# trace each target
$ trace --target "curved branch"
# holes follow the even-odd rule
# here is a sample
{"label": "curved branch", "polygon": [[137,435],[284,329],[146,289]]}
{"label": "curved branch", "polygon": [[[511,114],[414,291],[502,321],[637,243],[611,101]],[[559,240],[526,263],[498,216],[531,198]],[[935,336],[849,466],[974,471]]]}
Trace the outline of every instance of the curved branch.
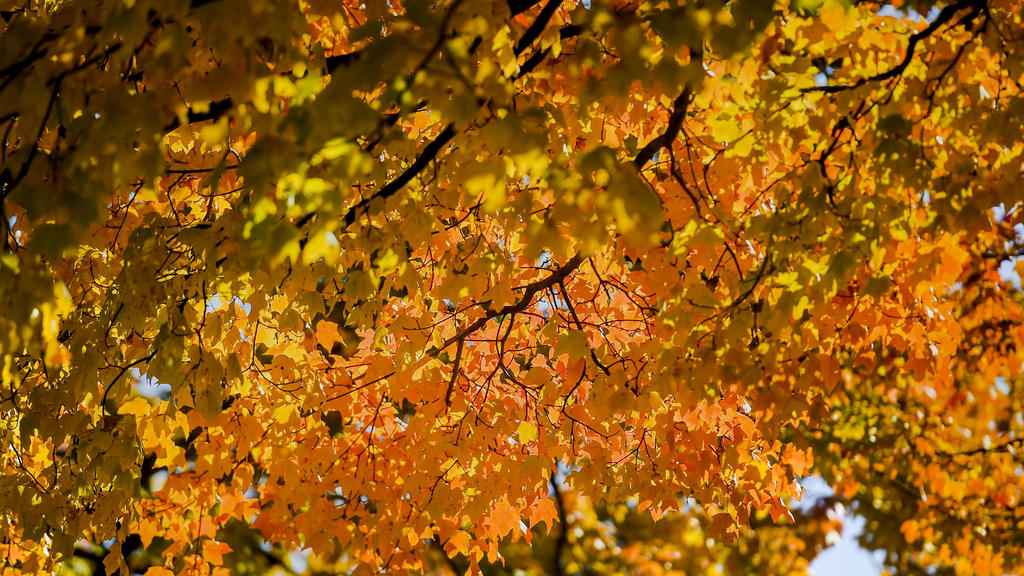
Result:
{"label": "curved branch", "polygon": [[661,148],[669,147],[677,137],[680,131],[690,103],[692,99],[691,89],[687,86],[673,103],[673,108],[665,132],[649,142],[639,151],[633,162],[637,168],[643,168]]}
{"label": "curved branch", "polygon": [[479,318],[453,336],[444,341],[441,347],[433,351],[434,356],[453,344],[463,340],[471,334],[481,328],[491,319],[525,311],[532,301],[535,295],[561,283],[569,274],[577,269],[583,261],[582,255],[577,252],[566,264],[555,270],[552,274],[541,280],[528,284],[522,288],[524,292],[522,297],[517,303],[507,305],[497,310],[491,309],[483,317]]}
{"label": "curved branch", "polygon": [[858,88],[870,82],[883,81],[902,75],[912,60],[918,44],[929,37],[945,24],[952,20],[955,15],[965,8],[972,8],[972,12],[962,19],[958,24],[970,21],[985,9],[987,4],[985,0],[961,0],[957,3],[946,5],[928,27],[910,36],[909,42],[903,60],[892,68],[884,72],[871,76],[862,78],[852,84],[843,85],[810,87],[801,89],[802,93],[820,92],[829,94]]}
{"label": "curved branch", "polygon": [[344,227],[352,226],[358,216],[359,211],[367,211],[371,202],[376,199],[386,199],[399,191],[414,178],[434,160],[447,143],[454,138],[456,131],[453,123],[449,123],[442,132],[431,141],[416,160],[397,177],[386,184],[375,193],[359,201],[343,216]]}

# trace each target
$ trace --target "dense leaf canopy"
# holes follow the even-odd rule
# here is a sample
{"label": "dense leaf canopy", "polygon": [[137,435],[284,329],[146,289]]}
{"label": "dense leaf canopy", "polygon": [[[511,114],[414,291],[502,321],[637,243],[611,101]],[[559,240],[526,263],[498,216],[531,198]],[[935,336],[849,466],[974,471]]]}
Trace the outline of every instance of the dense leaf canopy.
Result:
{"label": "dense leaf canopy", "polygon": [[[1019,203],[1024,196],[1024,24],[1017,0],[853,2],[810,0],[363,0],[4,0],[0,14],[0,552],[4,575],[40,572],[221,574],[311,570],[320,573],[799,574],[835,534],[840,503],[867,519],[862,545],[885,553],[885,566],[897,573],[1007,574],[1023,572],[1024,297],[1012,268],[1024,251]],[[836,491],[830,499],[796,504],[809,474],[820,474]]]}

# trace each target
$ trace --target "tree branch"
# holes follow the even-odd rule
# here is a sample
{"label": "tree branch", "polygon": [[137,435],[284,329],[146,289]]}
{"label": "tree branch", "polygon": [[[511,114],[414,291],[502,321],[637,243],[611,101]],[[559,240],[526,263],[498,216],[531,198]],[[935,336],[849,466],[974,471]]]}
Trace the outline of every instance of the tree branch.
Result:
{"label": "tree branch", "polygon": [[122,377],[131,369],[141,364],[146,363],[152,360],[158,352],[158,348],[154,348],[151,353],[121,367],[117,375],[104,390],[100,403],[101,407],[105,414],[110,414],[106,407],[106,403],[109,393]]}
{"label": "tree branch", "polygon": [[553,555],[553,559],[552,572],[553,576],[564,576],[565,572],[562,557],[564,551],[568,544],[568,517],[560,488],[559,489],[556,472],[553,471],[549,481],[553,492],[553,497],[559,517],[560,527],[560,531],[556,540]]}
{"label": "tree branch", "polygon": [[368,210],[370,203],[376,199],[385,199],[398,192],[434,160],[446,144],[453,139],[456,133],[454,123],[449,123],[444,130],[429,143],[418,158],[396,178],[383,186],[380,190],[356,203],[343,217],[345,227],[351,226],[358,216],[358,212]]}
{"label": "tree branch", "polygon": [[566,264],[554,271],[551,275],[523,287],[524,294],[517,303],[507,305],[497,310],[491,309],[483,317],[479,318],[455,335],[447,339],[433,354],[437,354],[451,345],[464,339],[481,328],[489,321],[494,318],[525,311],[537,293],[558,285],[571,273],[576,270],[583,261],[581,253],[576,253]]}
{"label": "tree branch", "polygon": [[[208,120],[217,120],[232,108],[234,105],[230,97],[210,103],[207,111],[202,113],[196,112],[189,108],[185,124],[191,124]],[[164,132],[170,132],[183,125],[180,119],[176,118],[164,127]]]}
{"label": "tree branch", "polygon": [[[522,287],[524,292],[522,298],[514,304],[507,305],[498,310],[492,309],[448,339],[438,348],[431,350],[428,355],[435,356],[453,344],[462,342],[470,335],[481,328],[492,319],[522,312],[528,307],[537,293],[558,286],[563,286],[564,280],[581,265],[584,259],[578,251],[568,262],[547,277]],[[687,86],[674,103],[666,131],[651,141],[638,153],[633,162],[638,168],[642,168],[660,148],[671,145],[680,132],[683,120],[692,97],[691,90]],[[354,219],[355,209],[375,197],[380,197],[380,192],[356,205],[346,216],[346,223],[350,224]],[[410,169],[417,164],[428,154],[426,149],[424,154]],[[431,147],[438,141],[440,137],[431,143]]]}
{"label": "tree branch", "polygon": [[514,54],[519,55],[540,36],[550,20],[562,3],[562,0],[549,0],[542,9],[537,17],[523,35],[516,43],[514,47]]}
{"label": "tree branch", "polygon": [[672,144],[679,134],[690,103],[692,98],[691,90],[687,86],[674,101],[672,111],[664,133],[649,142],[639,151],[633,162],[638,169],[644,167],[653,157],[657,151]]}
{"label": "tree branch", "polygon": [[944,7],[928,27],[910,36],[906,52],[902,61],[892,68],[884,72],[871,76],[862,78],[852,84],[843,85],[810,87],[801,89],[802,93],[820,92],[829,94],[858,88],[870,82],[883,81],[902,75],[912,60],[917,46],[921,41],[928,38],[944,25],[951,21],[955,15],[965,8],[972,8],[972,12],[959,23],[971,20],[986,7],[986,0],[962,0]]}
{"label": "tree branch", "polygon": [[508,0],[507,2],[513,17],[528,10],[537,4],[539,4],[541,0]]}

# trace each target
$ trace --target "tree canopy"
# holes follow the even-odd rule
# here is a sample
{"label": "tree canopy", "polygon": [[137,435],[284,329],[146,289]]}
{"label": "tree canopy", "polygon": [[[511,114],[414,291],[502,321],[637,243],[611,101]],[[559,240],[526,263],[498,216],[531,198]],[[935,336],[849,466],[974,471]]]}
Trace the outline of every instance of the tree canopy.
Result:
{"label": "tree canopy", "polygon": [[[1018,1],[658,0],[6,0],[0,13],[0,548],[4,575],[60,571],[97,574],[426,573],[551,574],[800,574],[839,528],[836,509],[842,504],[867,519],[861,545],[881,552],[893,573],[1019,575],[1024,565],[1024,373],[1024,297],[1013,270],[1024,249],[1019,203],[1024,199],[1024,25]],[[801,502],[801,478],[817,473],[836,490],[828,500]]]}

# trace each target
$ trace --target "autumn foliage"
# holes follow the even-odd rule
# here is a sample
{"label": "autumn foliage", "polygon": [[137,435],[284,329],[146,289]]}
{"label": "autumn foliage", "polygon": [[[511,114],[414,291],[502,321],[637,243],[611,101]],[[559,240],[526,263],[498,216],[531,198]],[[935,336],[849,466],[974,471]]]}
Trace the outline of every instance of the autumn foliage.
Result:
{"label": "autumn foliage", "polygon": [[[0,13],[0,558],[3,574],[66,572],[100,574],[425,573],[552,574],[801,574],[840,529],[840,504],[866,519],[862,546],[881,551],[892,573],[1024,574],[1024,373],[1024,299],[1014,265],[1024,254],[1024,24],[1017,0],[897,1],[411,0],[6,0]],[[805,498],[799,480],[816,473],[836,490],[826,499]]]}

